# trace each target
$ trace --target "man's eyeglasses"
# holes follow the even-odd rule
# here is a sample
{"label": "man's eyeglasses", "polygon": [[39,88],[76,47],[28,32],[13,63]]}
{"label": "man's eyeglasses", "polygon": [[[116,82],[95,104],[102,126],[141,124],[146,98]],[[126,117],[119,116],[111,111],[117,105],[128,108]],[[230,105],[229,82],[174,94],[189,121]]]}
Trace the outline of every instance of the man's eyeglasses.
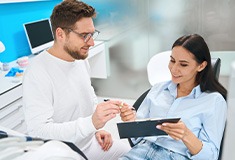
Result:
{"label": "man's eyeglasses", "polygon": [[98,36],[100,32],[101,31],[96,30],[92,33],[84,33],[82,34],[77,32],[72,29],[68,28],[69,31],[74,33],[78,35],[79,37],[83,39],[86,44],[90,39],[91,38],[93,38],[94,41]]}

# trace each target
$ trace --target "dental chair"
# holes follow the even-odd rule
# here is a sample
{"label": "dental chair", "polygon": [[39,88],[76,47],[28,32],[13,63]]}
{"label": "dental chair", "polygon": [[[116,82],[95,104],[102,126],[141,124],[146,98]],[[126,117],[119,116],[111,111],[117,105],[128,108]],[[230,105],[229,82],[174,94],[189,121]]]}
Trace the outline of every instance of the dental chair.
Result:
{"label": "dental chair", "polygon": [[[149,61],[147,65],[147,73],[149,82],[151,85],[152,86],[156,84],[161,82],[170,80],[171,79],[171,75],[169,70],[168,68],[168,64],[170,60],[171,50],[167,51],[165,51],[157,54],[152,57]],[[219,58],[211,58],[211,63],[215,78],[218,80],[219,78],[221,63],[221,59]],[[147,90],[134,102],[133,106],[136,110],[137,111],[142,102],[150,90],[151,88]],[[222,159],[221,158],[222,148],[223,142],[223,138],[222,138],[219,156],[218,160]],[[132,148],[134,145],[131,140],[131,139],[128,138],[130,145]]]}

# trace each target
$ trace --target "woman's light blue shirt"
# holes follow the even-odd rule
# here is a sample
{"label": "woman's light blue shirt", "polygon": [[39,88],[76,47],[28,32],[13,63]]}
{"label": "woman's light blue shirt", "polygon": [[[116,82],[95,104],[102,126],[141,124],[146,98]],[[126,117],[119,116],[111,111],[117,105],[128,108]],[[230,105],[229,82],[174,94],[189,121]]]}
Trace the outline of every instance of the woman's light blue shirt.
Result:
{"label": "woman's light blue shirt", "polygon": [[203,147],[201,151],[196,155],[191,155],[189,151],[182,141],[177,141],[173,139],[169,136],[161,136],[145,137],[144,139],[155,143],[158,145],[176,152],[187,156],[191,159],[216,159],[218,158],[220,143],[222,138],[225,125],[227,110],[227,104],[225,100],[222,95],[217,92],[208,93],[202,92],[199,85],[194,88],[188,96],[177,98],[177,85],[170,81],[167,82],[159,83],[152,87],[152,88],[140,106],[137,112],[137,118],[165,118],[180,117],[185,124],[203,143]]}

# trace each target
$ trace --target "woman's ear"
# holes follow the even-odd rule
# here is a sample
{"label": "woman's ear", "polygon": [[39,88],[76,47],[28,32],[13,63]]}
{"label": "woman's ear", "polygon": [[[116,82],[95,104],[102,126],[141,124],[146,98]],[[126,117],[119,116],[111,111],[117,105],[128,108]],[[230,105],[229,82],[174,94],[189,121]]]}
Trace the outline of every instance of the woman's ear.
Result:
{"label": "woman's ear", "polygon": [[198,72],[200,72],[207,66],[207,62],[205,61],[204,61],[199,65]]}

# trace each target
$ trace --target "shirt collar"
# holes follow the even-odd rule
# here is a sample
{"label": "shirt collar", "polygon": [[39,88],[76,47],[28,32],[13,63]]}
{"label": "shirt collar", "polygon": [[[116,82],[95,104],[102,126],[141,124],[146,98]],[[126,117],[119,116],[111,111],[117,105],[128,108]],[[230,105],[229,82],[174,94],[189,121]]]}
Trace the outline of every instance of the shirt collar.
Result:
{"label": "shirt collar", "polygon": [[[175,97],[177,96],[177,84],[176,84],[171,81],[166,87],[165,90],[169,90],[170,94]],[[191,92],[188,96],[189,97],[198,98],[202,93],[201,88],[200,90],[200,85],[198,85],[194,87]]]}

